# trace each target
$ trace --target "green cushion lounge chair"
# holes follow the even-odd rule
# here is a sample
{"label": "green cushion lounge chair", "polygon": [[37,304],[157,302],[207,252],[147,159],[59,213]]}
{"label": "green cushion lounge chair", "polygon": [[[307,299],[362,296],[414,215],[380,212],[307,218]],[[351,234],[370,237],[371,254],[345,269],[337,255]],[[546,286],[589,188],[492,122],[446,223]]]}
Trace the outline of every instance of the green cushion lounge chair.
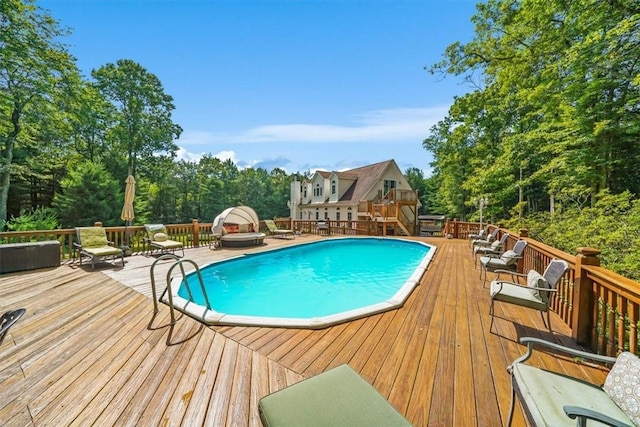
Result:
{"label": "green cushion lounge chair", "polygon": [[[529,308],[540,311],[542,318],[550,332],[552,332],[549,306],[552,293],[557,291],[557,286],[561,279],[569,268],[568,264],[565,260],[554,259],[549,262],[547,267],[542,275],[535,270],[531,270],[526,274],[518,273],[511,271],[499,270],[495,271],[497,275],[496,279],[491,282],[490,289],[491,300],[490,307],[491,322],[490,327],[490,332],[494,322],[494,305],[495,301],[499,301]],[[503,273],[511,274],[511,281],[505,281],[500,278]],[[516,277],[521,277],[526,278],[527,284],[521,284],[516,282]],[[545,322],[544,313],[548,314]]]}
{"label": "green cushion lounge chair", "polygon": [[162,254],[171,250],[174,254],[177,249],[182,250],[182,255],[184,258],[184,248],[182,243],[178,241],[168,239],[168,232],[166,228],[163,224],[145,224],[145,230],[147,235],[145,239],[149,254],[152,255],[154,250],[159,250]]}
{"label": "green cushion lounge chair", "polygon": [[286,238],[290,237],[295,238],[295,233],[293,230],[283,229],[279,229],[273,220],[263,220],[268,229],[270,234],[275,237]]}
{"label": "green cushion lounge chair", "polygon": [[77,242],[73,245],[79,252],[80,265],[82,265],[82,256],[88,256],[91,260],[91,265],[93,270],[95,267],[95,260],[105,258],[112,257],[115,263],[116,257],[120,257],[124,267],[124,252],[119,248],[112,246],[112,242],[108,242],[106,231],[103,227],[75,227]]}
{"label": "green cushion lounge chair", "polygon": [[499,270],[516,271],[518,264],[518,260],[523,257],[523,253],[527,245],[526,240],[518,240],[512,249],[506,251],[499,255],[488,254],[480,258],[480,277],[483,281],[483,287],[487,280],[487,272]]}
{"label": "green cushion lounge chair", "polygon": [[379,427],[411,426],[403,416],[399,414],[384,397],[350,367],[344,364],[285,388],[262,398],[259,402],[259,411],[264,427],[299,426],[322,426]]}
{"label": "green cushion lounge chair", "polygon": [[[601,426],[631,427],[640,423],[640,417],[637,409],[640,404],[640,397],[637,392],[637,388],[628,384],[637,384],[640,361],[638,357],[628,352],[623,352],[616,358],[594,354],[531,337],[521,337],[520,343],[527,345],[527,352],[512,363],[508,368],[512,384],[512,394],[507,426],[511,426],[516,398],[520,400],[524,414],[531,426],[540,426],[567,427],[596,425]],[[540,358],[531,358],[535,348],[545,352],[559,353],[566,360],[566,355],[573,356],[573,360],[585,363],[614,363],[603,386],[595,385],[562,372],[555,372],[540,363]],[[524,363],[530,359],[531,363]]]}

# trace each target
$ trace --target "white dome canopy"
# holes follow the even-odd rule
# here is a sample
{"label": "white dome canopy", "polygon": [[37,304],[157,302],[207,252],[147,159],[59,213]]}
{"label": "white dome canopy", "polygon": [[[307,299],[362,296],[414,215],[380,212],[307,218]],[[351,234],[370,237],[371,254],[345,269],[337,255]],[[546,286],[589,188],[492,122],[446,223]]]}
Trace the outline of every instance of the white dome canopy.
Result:
{"label": "white dome canopy", "polygon": [[227,208],[214,219],[212,229],[213,235],[223,235],[223,224],[235,224],[239,225],[246,224],[253,224],[253,230],[258,230],[259,226],[259,220],[255,211],[251,208],[247,206],[237,206],[235,207]]}

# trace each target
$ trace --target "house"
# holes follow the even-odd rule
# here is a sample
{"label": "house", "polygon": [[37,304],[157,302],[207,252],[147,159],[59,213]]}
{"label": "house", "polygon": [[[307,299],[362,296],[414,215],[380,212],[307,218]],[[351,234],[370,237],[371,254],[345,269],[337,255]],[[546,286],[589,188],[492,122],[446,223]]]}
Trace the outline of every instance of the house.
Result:
{"label": "house", "polygon": [[341,226],[356,228],[352,221],[374,221],[385,236],[390,228],[396,234],[415,235],[417,227],[417,212],[419,204],[417,196],[393,159],[366,166],[341,172],[316,171],[313,176],[302,181],[294,180],[291,184],[291,194],[289,204],[291,218],[295,220],[316,220],[339,221]]}

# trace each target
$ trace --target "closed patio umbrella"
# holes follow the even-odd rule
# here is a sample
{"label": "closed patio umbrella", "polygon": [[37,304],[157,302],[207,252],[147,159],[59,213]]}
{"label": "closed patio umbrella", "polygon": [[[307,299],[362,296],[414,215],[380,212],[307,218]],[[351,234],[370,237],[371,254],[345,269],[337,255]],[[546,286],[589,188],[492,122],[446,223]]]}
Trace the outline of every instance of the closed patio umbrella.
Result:
{"label": "closed patio umbrella", "polygon": [[125,190],[124,202],[121,214],[121,218],[125,223],[125,236],[127,236],[127,244],[129,243],[126,228],[131,222],[135,217],[133,203],[135,196],[135,180],[133,176],[129,175],[125,181],[126,185]]}

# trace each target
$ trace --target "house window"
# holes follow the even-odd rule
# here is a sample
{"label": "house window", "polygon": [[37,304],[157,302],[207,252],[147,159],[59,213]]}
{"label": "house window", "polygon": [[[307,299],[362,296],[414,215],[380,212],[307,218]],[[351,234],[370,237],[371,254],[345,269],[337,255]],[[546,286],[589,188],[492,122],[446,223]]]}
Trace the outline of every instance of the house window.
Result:
{"label": "house window", "polygon": [[348,208],[347,216],[347,220],[350,221],[352,221],[352,215],[351,208]]}
{"label": "house window", "polygon": [[319,218],[319,213],[317,208],[315,214],[315,219],[318,220]]}
{"label": "house window", "polygon": [[328,208],[325,208],[324,217],[325,220],[329,219],[328,214]]}
{"label": "house window", "polygon": [[396,188],[396,181],[394,180],[384,180],[383,185],[383,194],[385,195],[391,190]]}
{"label": "house window", "polygon": [[340,219],[340,210],[339,206],[336,210],[336,220],[339,221],[340,221],[341,217]]}
{"label": "house window", "polygon": [[316,184],[315,188],[314,189],[314,197],[322,196],[322,186],[321,188],[320,184]]}
{"label": "house window", "polygon": [[307,198],[307,188],[305,185],[303,192],[303,197],[306,198]]}
{"label": "house window", "polygon": [[332,181],[331,194],[334,195],[336,194],[336,181],[334,181],[336,180]]}

